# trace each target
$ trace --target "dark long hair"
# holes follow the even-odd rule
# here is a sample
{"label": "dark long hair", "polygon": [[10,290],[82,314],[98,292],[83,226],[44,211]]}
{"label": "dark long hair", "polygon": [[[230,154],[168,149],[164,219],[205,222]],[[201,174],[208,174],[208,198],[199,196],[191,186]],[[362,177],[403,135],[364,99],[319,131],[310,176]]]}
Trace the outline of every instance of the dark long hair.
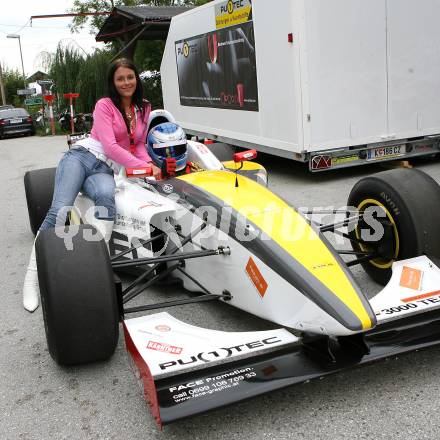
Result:
{"label": "dark long hair", "polygon": [[141,112],[141,120],[144,120],[146,108],[146,101],[144,101],[142,84],[136,67],[131,60],[124,58],[119,58],[111,63],[108,69],[107,79],[108,95],[116,107],[120,112],[126,124],[128,133],[130,130],[129,123],[124,110],[122,107],[121,98],[114,83],[114,75],[116,70],[120,67],[126,67],[134,72],[136,79],[136,88],[132,98],[132,102]]}

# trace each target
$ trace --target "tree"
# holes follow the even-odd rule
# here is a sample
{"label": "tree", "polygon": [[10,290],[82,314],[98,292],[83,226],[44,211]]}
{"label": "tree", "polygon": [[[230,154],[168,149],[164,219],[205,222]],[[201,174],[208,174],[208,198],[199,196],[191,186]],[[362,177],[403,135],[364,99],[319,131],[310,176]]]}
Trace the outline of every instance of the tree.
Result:
{"label": "tree", "polygon": [[81,66],[76,82],[77,86],[76,90],[80,93],[80,100],[78,103],[78,110],[86,113],[92,111],[97,100],[107,94],[107,71],[110,60],[113,54],[110,50],[97,50],[92,54],[87,56]]}
{"label": "tree", "polygon": [[162,58],[165,46],[165,41],[154,41],[142,40],[137,43],[134,59],[134,63],[140,71],[148,70],[153,71],[159,71]]}
{"label": "tree", "polygon": [[[198,6],[213,0],[74,0],[73,7],[69,12],[76,13],[81,13],[110,12],[114,7],[119,5],[128,6],[146,5],[153,6]],[[78,16],[73,18],[71,26],[71,30],[74,32],[78,32],[87,24],[89,24],[91,30],[89,31],[93,34],[97,33],[102,26],[107,16]]]}
{"label": "tree", "polygon": [[[107,0],[74,0],[73,7],[69,12],[81,14],[82,13],[108,12],[112,10],[115,5],[121,4],[121,1]],[[77,16],[73,18],[70,28],[72,32],[79,32],[86,24],[90,24],[90,33],[95,34],[102,26],[107,16],[98,16]]]}
{"label": "tree", "polygon": [[14,70],[10,69],[4,67],[3,74],[3,81],[4,83],[6,103],[14,105],[15,107],[19,107],[23,106],[23,99],[17,95],[17,90],[23,88],[25,80],[22,74],[18,70]]}
{"label": "tree", "polygon": [[[106,82],[105,76],[109,62],[123,46],[122,41],[107,44],[105,49],[96,51],[91,55],[85,57],[74,48],[64,48],[59,46],[56,53],[51,62],[50,74],[55,82],[58,95],[62,97],[62,93],[74,91],[80,93],[80,97],[76,103],[76,107],[79,111],[88,112],[92,111],[95,101],[105,94]],[[143,83],[144,91],[154,108],[162,107],[162,95],[159,71],[165,43],[164,41],[139,40],[130,48],[134,53],[134,62],[140,72],[148,72],[143,77]],[[105,12],[111,11],[113,7],[120,5],[129,6],[145,5],[154,6],[196,6],[206,3],[212,0],[74,0],[73,7],[70,12],[76,13]],[[88,23],[93,34],[97,33],[108,16],[102,15],[96,16],[77,16],[72,20],[71,27],[72,32],[78,32]]]}
{"label": "tree", "polygon": [[[75,110],[87,113],[92,111],[97,100],[107,94],[107,71],[109,63],[114,54],[110,49],[98,50],[91,54],[85,57],[73,47],[64,47],[59,45],[55,54],[51,59],[51,63],[49,73],[55,84],[55,88],[54,92],[58,95],[57,105],[60,110],[67,106],[67,101],[64,101],[63,93],[73,92],[81,94],[75,102]],[[160,75],[158,72],[151,71],[143,76],[142,83],[145,95],[149,100],[154,108],[159,108],[163,107]]]}
{"label": "tree", "polygon": [[55,84],[55,91],[58,96],[57,103],[59,110],[68,104],[63,98],[63,94],[72,92],[81,94],[74,104],[77,111],[86,112],[91,112],[97,100],[106,94],[106,73],[110,60],[114,54],[111,50],[106,49],[102,50],[97,50],[92,54],[85,56],[74,47],[68,46],[62,46],[61,43],[51,61],[49,73]]}
{"label": "tree", "polygon": [[[127,55],[134,58],[134,62],[140,72],[145,71],[150,73],[144,76],[143,84],[145,94],[151,102],[154,107],[162,107],[162,95],[160,77],[159,71],[165,44],[164,41],[139,40],[130,47],[129,52],[135,56]],[[73,8],[70,12],[76,13],[105,12],[111,11],[113,7],[120,5],[129,6],[145,5],[154,6],[196,6],[204,4],[212,0],[98,0],[74,0]],[[90,69],[83,68],[79,76],[80,81],[77,88],[88,90],[87,97],[80,98],[79,105],[89,106],[100,93],[93,93],[91,84],[94,83],[93,74],[92,70],[93,66],[105,72],[104,65],[100,65],[99,67],[89,60]],[[88,23],[92,33],[95,34],[100,30],[107,16],[75,16],[70,27],[73,32],[78,32]],[[113,52],[115,54],[123,48],[124,45],[123,40],[107,44],[104,52],[109,53]],[[128,40],[133,37],[127,35],[123,36]],[[102,61],[107,58],[100,57]],[[82,96],[87,96],[80,92]]]}
{"label": "tree", "polygon": [[63,46],[59,43],[54,57],[51,64],[49,75],[55,82],[58,93],[62,92],[63,93],[76,92],[76,84],[79,73],[84,61],[83,57],[76,48],[68,46]]}

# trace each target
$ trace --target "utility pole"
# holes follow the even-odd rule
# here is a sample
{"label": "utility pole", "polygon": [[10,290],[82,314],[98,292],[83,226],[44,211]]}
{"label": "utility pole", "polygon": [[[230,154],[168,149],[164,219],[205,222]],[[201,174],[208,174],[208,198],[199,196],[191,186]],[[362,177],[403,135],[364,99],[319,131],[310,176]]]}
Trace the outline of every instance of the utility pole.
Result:
{"label": "utility pole", "polygon": [[0,89],[2,101],[3,106],[4,105],[6,105],[6,99],[4,86],[3,77],[2,66],[0,61]]}
{"label": "utility pole", "polygon": [[7,38],[18,39],[21,61],[23,77],[24,84],[24,88],[26,88],[26,79],[24,67],[22,52],[21,44],[21,40],[20,35],[16,34],[9,34],[8,33]]}

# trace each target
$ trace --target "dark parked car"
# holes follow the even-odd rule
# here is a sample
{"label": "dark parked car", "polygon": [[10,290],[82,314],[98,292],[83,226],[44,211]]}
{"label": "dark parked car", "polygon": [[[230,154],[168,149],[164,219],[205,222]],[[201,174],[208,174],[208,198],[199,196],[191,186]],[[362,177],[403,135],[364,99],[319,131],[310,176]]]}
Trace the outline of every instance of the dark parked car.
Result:
{"label": "dark parked car", "polygon": [[17,135],[21,134],[34,135],[35,133],[35,129],[34,122],[32,118],[26,110],[22,108],[12,108],[14,109],[0,110],[0,139],[10,135]]}

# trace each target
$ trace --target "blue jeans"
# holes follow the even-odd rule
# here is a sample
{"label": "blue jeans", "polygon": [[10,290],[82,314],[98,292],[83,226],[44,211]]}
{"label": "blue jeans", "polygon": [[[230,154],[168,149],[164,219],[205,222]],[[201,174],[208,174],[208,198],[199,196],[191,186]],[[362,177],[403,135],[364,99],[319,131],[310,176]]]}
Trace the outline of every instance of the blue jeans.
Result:
{"label": "blue jeans", "polygon": [[58,214],[62,208],[72,206],[78,194],[81,190],[94,202],[95,206],[107,208],[103,210],[98,209],[95,213],[95,217],[103,220],[114,220],[116,211],[115,206],[115,182],[113,176],[113,170],[106,164],[98,159],[91,153],[81,146],[80,148],[71,149],[66,152],[59,163],[56,171],[53,200],[50,208],[40,228],[40,231],[55,227]]}

